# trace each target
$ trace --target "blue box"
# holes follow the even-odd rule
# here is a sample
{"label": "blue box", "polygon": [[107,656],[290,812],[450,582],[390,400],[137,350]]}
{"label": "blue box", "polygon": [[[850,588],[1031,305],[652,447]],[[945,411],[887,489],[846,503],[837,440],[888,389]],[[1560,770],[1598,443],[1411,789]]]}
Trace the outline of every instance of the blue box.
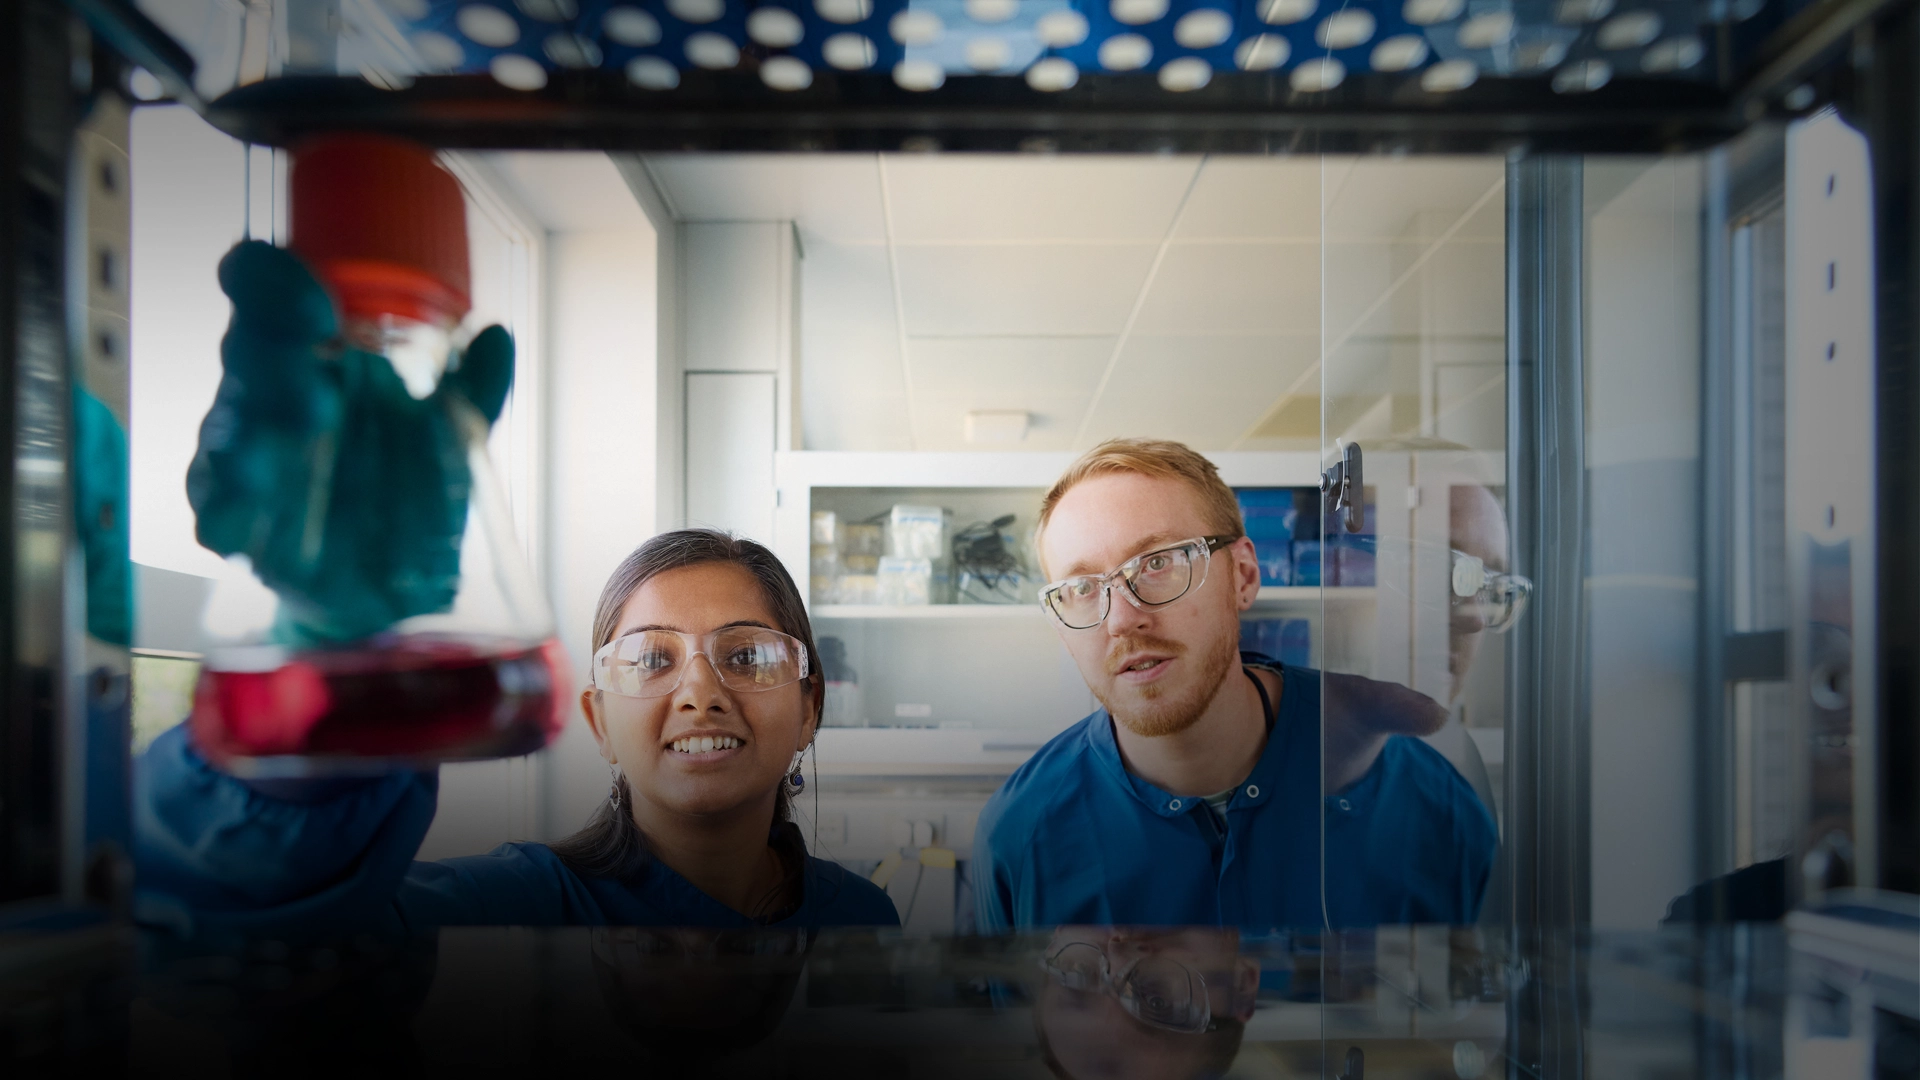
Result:
{"label": "blue box", "polygon": [[1322,544],[1317,538],[1310,540],[1294,540],[1291,546],[1292,566],[1293,571],[1291,584],[1297,586],[1317,586],[1321,584]]}
{"label": "blue box", "polygon": [[1260,584],[1264,586],[1293,585],[1291,549],[1297,520],[1297,488],[1254,488],[1235,490],[1246,534],[1254,544],[1260,571]]}
{"label": "blue box", "polygon": [[1288,619],[1259,619],[1242,621],[1240,648],[1244,651],[1257,652],[1279,661],[1284,665],[1302,667],[1309,666],[1311,661],[1311,630],[1309,620],[1292,618]]}
{"label": "blue box", "polygon": [[1372,535],[1340,534],[1326,541],[1326,555],[1325,578],[1328,586],[1372,586],[1376,584],[1376,538]]}

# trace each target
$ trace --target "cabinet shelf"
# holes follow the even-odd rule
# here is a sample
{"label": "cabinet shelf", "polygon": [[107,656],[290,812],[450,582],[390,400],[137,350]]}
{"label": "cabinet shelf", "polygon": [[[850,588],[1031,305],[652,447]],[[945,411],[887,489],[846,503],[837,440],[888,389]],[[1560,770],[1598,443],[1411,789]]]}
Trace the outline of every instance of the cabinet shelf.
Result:
{"label": "cabinet shelf", "polygon": [[1323,588],[1319,586],[1269,586],[1260,588],[1254,609],[1319,607],[1323,599],[1328,603],[1335,604],[1373,601],[1376,589],[1372,586],[1338,586]]}
{"label": "cabinet shelf", "polygon": [[1028,619],[1044,617],[1036,601],[1034,605],[954,604],[938,604],[895,606],[883,605],[815,605],[810,612],[814,620],[844,619],[899,619],[922,620],[971,619]]}
{"label": "cabinet shelf", "polygon": [[[1014,619],[1045,618],[1037,604],[938,604],[896,606],[884,605],[814,605],[811,614],[817,620],[876,619],[941,620],[954,619]],[[1353,586],[1322,588],[1317,586],[1269,587],[1260,588],[1254,609],[1318,608],[1324,600],[1330,604],[1369,602],[1375,598],[1375,586]]]}

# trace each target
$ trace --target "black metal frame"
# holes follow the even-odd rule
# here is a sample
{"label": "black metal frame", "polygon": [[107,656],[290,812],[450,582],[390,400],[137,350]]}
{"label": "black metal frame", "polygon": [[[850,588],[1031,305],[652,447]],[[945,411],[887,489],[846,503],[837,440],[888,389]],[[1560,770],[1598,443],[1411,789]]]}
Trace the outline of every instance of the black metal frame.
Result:
{"label": "black metal frame", "polygon": [[1704,80],[1620,78],[1593,94],[1558,95],[1546,79],[1486,79],[1464,91],[1434,95],[1419,88],[1417,75],[1357,75],[1330,92],[1298,93],[1278,74],[1224,73],[1200,91],[1173,96],[1138,76],[1085,75],[1071,91],[1042,94],[1015,77],[955,77],[935,93],[910,93],[880,74],[822,76],[801,92],[773,92],[751,74],[690,72],[670,95],[640,90],[610,71],[554,72],[548,87],[533,93],[508,90],[483,75],[429,76],[399,90],[380,89],[353,77],[270,78],[206,103],[193,91],[193,60],[128,0],[67,0],[127,57],[154,72],[174,97],[202,111],[215,126],[246,142],[284,146],[310,133],[332,130],[379,131],[442,147],[509,149],[874,151],[1221,152],[1657,153],[1699,148],[1725,140],[1767,115],[1797,116],[1849,92],[1845,71],[1835,66],[1857,28],[1914,0],[1819,0],[1787,19],[1722,26],[1717,49],[1723,68]]}
{"label": "black metal frame", "polygon": [[74,40],[72,15],[54,0],[20,0],[0,6],[0,38],[8,48],[0,69],[0,254],[0,454],[0,502],[8,511],[10,527],[0,531],[0,583],[8,616],[0,624],[0,791],[0,903],[55,897],[63,889],[63,826],[69,825],[63,804],[64,660],[67,617],[64,557],[70,532],[66,470],[68,401],[65,290],[65,191],[75,114],[75,83],[87,64],[86,44]]}
{"label": "black metal frame", "polygon": [[1583,1065],[1584,980],[1573,952],[1547,954],[1590,920],[1590,763],[1586,581],[1588,575],[1583,313],[1584,167],[1580,157],[1522,157],[1509,162],[1507,177],[1507,496],[1513,571],[1530,577],[1537,588],[1531,615],[1509,635],[1505,778],[1506,834],[1500,883],[1516,952],[1536,952],[1546,962],[1577,966],[1517,986],[1509,1000],[1509,1060],[1538,1076],[1580,1076]]}
{"label": "black metal frame", "polygon": [[1878,880],[1859,884],[1909,893],[1920,892],[1920,424],[1920,229],[1920,75],[1914,61],[1920,54],[1920,8],[1905,6],[1883,21],[1855,34],[1854,51],[1862,77],[1848,119],[1866,135],[1870,146],[1874,205],[1876,309],[1876,464],[1878,707],[1876,742],[1878,776]]}

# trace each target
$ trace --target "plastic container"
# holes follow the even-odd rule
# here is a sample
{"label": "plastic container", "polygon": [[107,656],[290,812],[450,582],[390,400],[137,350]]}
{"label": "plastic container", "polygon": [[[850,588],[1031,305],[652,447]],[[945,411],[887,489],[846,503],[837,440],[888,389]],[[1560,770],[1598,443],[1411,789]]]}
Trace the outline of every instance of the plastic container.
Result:
{"label": "plastic container", "polygon": [[819,638],[819,648],[825,684],[822,724],[828,727],[867,727],[862,693],[857,674],[848,662],[846,645],[840,638],[830,635]]}
{"label": "plastic container", "polygon": [[[338,388],[337,417],[291,453],[263,438],[259,461],[284,461],[281,488],[302,488],[297,497],[229,482],[211,460],[226,453],[228,474],[249,445],[205,430],[190,483],[202,541],[228,557],[226,576],[215,583],[203,620],[210,645],[190,720],[196,745],[217,765],[239,775],[271,777],[376,772],[396,765],[520,755],[542,748],[561,729],[569,681],[547,604],[513,534],[508,503],[486,452],[489,429],[511,385],[512,351],[501,330],[458,350],[460,321],[469,309],[464,199],[457,183],[424,148],[384,138],[346,136],[296,147],[290,179],[291,248],[325,288],[338,314],[338,339],[255,362],[252,378],[270,382],[283,362],[319,372],[317,385]],[[226,392],[235,375],[239,316],[228,343]],[[242,411],[270,411],[270,404],[242,396]],[[271,432],[271,418],[240,420]]]}

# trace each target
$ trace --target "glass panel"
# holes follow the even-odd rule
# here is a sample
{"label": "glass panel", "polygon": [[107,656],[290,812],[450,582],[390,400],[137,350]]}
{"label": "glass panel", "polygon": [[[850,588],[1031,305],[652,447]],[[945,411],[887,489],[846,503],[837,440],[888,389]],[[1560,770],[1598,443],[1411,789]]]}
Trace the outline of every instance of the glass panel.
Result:
{"label": "glass panel", "polygon": [[1498,158],[1328,158],[1323,163],[1322,465],[1341,468],[1349,507],[1340,507],[1338,486],[1321,519],[1325,640],[1323,676],[1323,881],[1330,970],[1325,1028],[1329,1074],[1344,1070],[1347,1050],[1381,1037],[1443,1039],[1468,1071],[1501,1052],[1507,1016],[1498,979],[1459,979],[1449,972],[1476,964],[1484,944],[1475,931],[1495,862],[1507,705],[1505,630],[1524,615],[1525,582],[1512,578],[1506,506],[1505,162]]}
{"label": "glass panel", "polygon": [[[1578,1061],[1605,1075],[1650,1075],[1599,1032],[1631,1029],[1646,1018],[1632,995],[1596,990],[1639,951],[1579,950],[1575,940],[1630,940],[1676,924],[1777,919],[1791,893],[1787,861],[1805,818],[1825,804],[1796,808],[1791,683],[1789,421],[1792,311],[1815,319],[1856,255],[1823,256],[1795,291],[1791,184],[1782,200],[1781,133],[1761,131],[1714,155],[1408,161],[1327,159],[1323,209],[1323,465],[1345,473],[1354,513],[1324,507],[1323,895],[1333,935],[1325,941],[1327,1070],[1372,1039],[1457,1040],[1460,1017],[1482,1017],[1489,1068],[1552,1076]],[[1851,871],[1843,772],[1833,802],[1817,872],[1838,881]],[[1466,956],[1525,951],[1537,977],[1458,978]],[[1825,639],[1844,640],[1845,603],[1812,613],[1811,665]],[[1848,493],[1812,505],[1810,535],[1846,526]],[[1826,691],[1842,712],[1849,704],[1843,643]],[[1852,338],[1843,312],[1806,353]],[[1800,197],[1818,202],[1825,164]],[[1808,543],[1810,575],[1830,548]],[[1364,594],[1342,574],[1370,573]],[[1832,595],[1848,594],[1843,564]]]}

